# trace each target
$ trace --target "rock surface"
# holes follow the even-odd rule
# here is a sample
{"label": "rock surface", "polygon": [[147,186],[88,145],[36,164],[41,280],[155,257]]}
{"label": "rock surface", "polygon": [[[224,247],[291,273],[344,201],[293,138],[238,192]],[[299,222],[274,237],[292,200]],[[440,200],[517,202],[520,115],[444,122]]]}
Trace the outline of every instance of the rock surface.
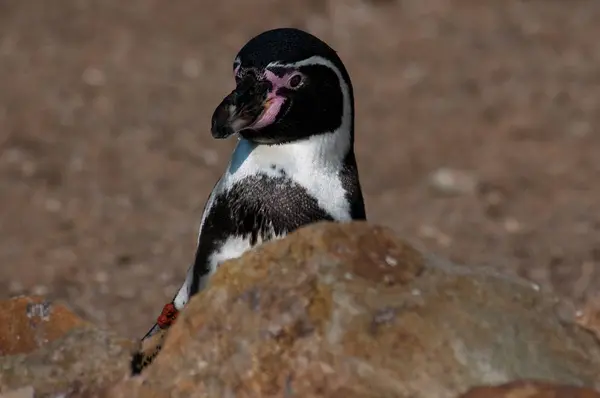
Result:
{"label": "rock surface", "polygon": [[575,322],[582,327],[587,330],[595,336],[600,343],[600,291],[599,294],[589,298],[582,307],[576,313]]}
{"label": "rock surface", "polygon": [[361,223],[343,225],[323,223],[299,230],[287,239],[268,244],[222,266],[212,280],[209,288],[192,299],[168,334],[162,351],[142,375],[123,382],[108,394],[112,397],[349,397],[455,397],[476,385],[495,385],[521,379],[551,380],[557,383],[579,386],[599,386],[600,349],[591,335],[575,325],[562,322],[555,312],[555,300],[542,294],[537,287],[527,282],[496,274],[483,268],[459,266],[419,252],[394,236],[390,230]]}
{"label": "rock surface", "polygon": [[35,398],[35,392],[33,387],[29,386],[21,388],[15,390],[9,391],[3,394],[0,394],[0,398]]}
{"label": "rock surface", "polygon": [[134,346],[132,342],[96,328],[92,325],[78,317],[61,304],[48,302],[38,297],[25,297],[2,302],[0,313],[0,346],[3,354],[0,358],[0,393],[2,397],[64,397],[95,396],[127,374],[129,367],[130,356]]}
{"label": "rock surface", "polygon": [[38,296],[22,297],[0,301],[0,356],[31,352],[50,342],[60,338],[71,329],[89,324],[60,303],[51,303]]}
{"label": "rock surface", "polygon": [[477,387],[460,396],[460,398],[600,398],[600,393],[590,389],[571,386],[557,385],[548,383],[529,381],[519,381],[517,382],[507,383],[503,385],[490,387]]}

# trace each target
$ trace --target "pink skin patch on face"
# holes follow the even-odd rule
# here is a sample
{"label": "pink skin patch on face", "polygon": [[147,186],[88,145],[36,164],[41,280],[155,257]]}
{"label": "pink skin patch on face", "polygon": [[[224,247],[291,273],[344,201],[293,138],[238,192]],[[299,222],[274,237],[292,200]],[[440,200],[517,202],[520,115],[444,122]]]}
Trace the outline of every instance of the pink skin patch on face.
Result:
{"label": "pink skin patch on face", "polygon": [[257,120],[251,125],[248,127],[255,129],[260,129],[272,124],[275,120],[280,111],[282,106],[286,99],[284,97],[278,96],[272,92],[269,92],[264,107],[265,108],[263,112]]}
{"label": "pink skin patch on face", "polygon": [[268,80],[272,85],[271,89],[268,94],[265,103],[263,112],[259,117],[252,125],[248,126],[249,128],[260,129],[274,123],[280,111],[282,106],[285,102],[287,98],[276,94],[279,88],[285,87],[290,88],[289,84],[290,78],[299,73],[295,71],[287,72],[282,78],[267,69],[264,74],[264,78]]}

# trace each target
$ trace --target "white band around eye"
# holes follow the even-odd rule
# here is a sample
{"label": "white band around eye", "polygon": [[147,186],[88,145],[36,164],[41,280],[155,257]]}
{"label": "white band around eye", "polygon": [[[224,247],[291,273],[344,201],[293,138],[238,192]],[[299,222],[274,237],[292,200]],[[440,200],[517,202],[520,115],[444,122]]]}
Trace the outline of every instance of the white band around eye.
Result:
{"label": "white band around eye", "polygon": [[298,88],[303,84],[304,80],[304,76],[300,73],[293,73],[289,78],[287,82],[288,87],[294,89]]}
{"label": "white band around eye", "polygon": [[267,68],[272,67],[298,68],[303,66],[320,65],[329,68],[335,73],[338,78],[343,97],[343,114],[340,129],[349,131],[351,127],[350,126],[352,122],[352,106],[350,94],[349,82],[346,82],[339,68],[332,62],[320,56],[314,56],[294,63],[285,64],[278,62],[273,62],[267,65]]}

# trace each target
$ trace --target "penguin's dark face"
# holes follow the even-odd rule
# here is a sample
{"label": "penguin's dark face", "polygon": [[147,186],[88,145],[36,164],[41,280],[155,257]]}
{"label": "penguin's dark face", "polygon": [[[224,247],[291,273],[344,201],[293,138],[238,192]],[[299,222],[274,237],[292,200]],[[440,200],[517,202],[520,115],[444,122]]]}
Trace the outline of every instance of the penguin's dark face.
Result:
{"label": "penguin's dark face", "polygon": [[226,138],[234,134],[253,142],[263,144],[280,144],[299,140],[320,134],[333,133],[341,128],[352,129],[353,97],[351,81],[345,68],[335,51],[322,41],[309,33],[297,29],[283,28],[265,32],[251,39],[238,53],[233,66],[236,87],[215,110],[212,119],[212,135],[216,138]]}

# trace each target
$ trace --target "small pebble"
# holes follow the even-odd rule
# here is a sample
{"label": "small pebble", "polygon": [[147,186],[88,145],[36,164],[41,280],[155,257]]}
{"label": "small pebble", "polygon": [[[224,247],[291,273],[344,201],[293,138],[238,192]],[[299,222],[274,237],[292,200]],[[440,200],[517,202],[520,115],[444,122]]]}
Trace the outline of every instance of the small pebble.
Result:
{"label": "small pebble", "polygon": [[14,148],[8,148],[2,152],[1,157],[5,160],[10,164],[14,164],[23,162],[26,158],[26,154],[22,151],[20,149]]}
{"label": "small pebble", "polygon": [[21,166],[21,170],[23,174],[24,177],[31,177],[36,173],[37,169],[37,165],[32,161],[24,161],[22,165]]}
{"label": "small pebble", "polygon": [[166,272],[161,272],[159,276],[159,280],[164,283],[166,283],[172,280],[173,278],[173,276],[171,272],[168,272],[164,271]]}
{"label": "small pebble", "polygon": [[587,121],[581,120],[583,121],[575,121],[570,124],[567,128],[567,134],[573,137],[580,138],[587,136],[593,131],[592,125]]}
{"label": "small pebble", "polygon": [[211,166],[217,164],[219,157],[217,151],[210,149],[205,149],[200,152],[200,156],[201,156],[206,165]]}
{"label": "small pebble", "polygon": [[476,191],[477,181],[473,173],[465,171],[456,170],[444,167],[433,172],[429,177],[429,186],[435,193],[443,195],[453,195],[470,194]]}
{"label": "small pebble", "polygon": [[41,285],[36,285],[31,289],[31,293],[34,295],[43,296],[47,295],[49,293],[49,289],[47,286]]}
{"label": "small pebble", "polygon": [[103,284],[107,283],[109,279],[109,276],[107,272],[105,271],[99,271],[95,274],[95,278],[96,282]]}
{"label": "small pebble", "polygon": [[[124,288],[122,289],[117,290],[115,294],[119,297],[123,299],[128,299],[126,300],[132,299],[136,297],[136,291],[130,288]],[[171,294],[175,289],[171,289],[173,290],[165,290],[165,292],[167,296]]]}
{"label": "small pebble", "polygon": [[87,84],[94,87],[103,86],[106,82],[106,78],[105,73],[101,70],[97,68],[92,67],[88,67],[82,74],[82,80]]}
{"label": "small pebble", "polygon": [[18,281],[14,280],[12,281],[10,281],[8,289],[9,289],[9,294],[13,295],[22,293],[24,289],[24,287],[22,283]]}
{"label": "small pebble", "polygon": [[182,72],[184,76],[191,79],[195,79],[199,77],[201,72],[201,64],[197,59],[193,58],[188,58],[183,61],[182,66]]}
{"label": "small pebble", "polygon": [[504,222],[504,227],[508,233],[515,233],[519,232],[522,228],[521,229],[521,224],[516,219],[512,218],[507,218]]}
{"label": "small pebble", "polygon": [[409,87],[417,84],[423,81],[427,77],[427,73],[424,68],[419,65],[415,63],[412,63],[405,68],[402,74],[402,77]]}
{"label": "small pebble", "polygon": [[58,212],[61,210],[62,206],[61,202],[58,200],[53,198],[49,198],[45,200],[44,205],[47,211],[54,213]]}
{"label": "small pebble", "polygon": [[452,244],[452,239],[447,235],[442,232],[434,226],[426,225],[421,225],[418,231],[418,235],[422,238],[430,239],[435,240],[437,244],[443,247],[448,247]]}
{"label": "small pebble", "polygon": [[392,267],[398,266],[397,265],[397,260],[394,258],[390,256],[386,256],[385,260],[388,265]]}

